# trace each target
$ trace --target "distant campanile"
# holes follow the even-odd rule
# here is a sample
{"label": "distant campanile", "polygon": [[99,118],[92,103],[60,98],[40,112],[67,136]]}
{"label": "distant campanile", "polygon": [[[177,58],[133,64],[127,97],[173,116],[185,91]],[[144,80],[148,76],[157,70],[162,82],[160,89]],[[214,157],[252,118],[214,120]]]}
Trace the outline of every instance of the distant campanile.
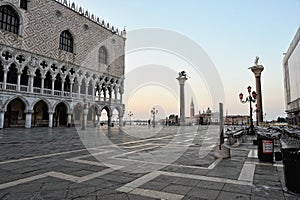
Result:
{"label": "distant campanile", "polygon": [[190,117],[191,119],[194,118],[195,114],[195,110],[194,105],[193,98],[191,99],[190,110]]}

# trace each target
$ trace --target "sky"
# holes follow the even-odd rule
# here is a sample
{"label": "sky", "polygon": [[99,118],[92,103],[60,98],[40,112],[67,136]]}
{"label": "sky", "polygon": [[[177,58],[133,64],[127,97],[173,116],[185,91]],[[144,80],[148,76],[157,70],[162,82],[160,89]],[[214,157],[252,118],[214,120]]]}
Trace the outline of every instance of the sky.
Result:
{"label": "sky", "polygon": [[[133,112],[132,119],[150,119],[150,111],[154,106],[158,111],[158,118],[163,118],[171,113],[179,114],[179,85],[176,79],[179,71],[185,70],[190,77],[187,81],[185,94],[186,116],[189,116],[189,106],[192,98],[195,104],[196,113],[205,110],[209,107],[214,111],[218,111],[218,102],[222,102],[228,115],[240,114],[249,115],[249,105],[241,104],[237,95],[241,92],[246,93],[248,84],[255,88],[255,79],[253,74],[248,68],[253,66],[255,57],[260,56],[260,62],[265,68],[262,74],[262,92],[264,115],[267,120],[275,119],[279,116],[285,117],[285,108],[282,65],[283,53],[286,52],[299,26],[300,0],[283,1],[267,0],[260,1],[256,0],[241,1],[237,0],[212,0],[208,1],[196,0],[111,0],[107,1],[101,0],[76,0],[75,2],[112,25],[122,30],[125,25],[127,33],[125,61],[125,89],[124,102],[126,109],[126,113]],[[141,41],[148,42],[150,46],[141,45]]]}

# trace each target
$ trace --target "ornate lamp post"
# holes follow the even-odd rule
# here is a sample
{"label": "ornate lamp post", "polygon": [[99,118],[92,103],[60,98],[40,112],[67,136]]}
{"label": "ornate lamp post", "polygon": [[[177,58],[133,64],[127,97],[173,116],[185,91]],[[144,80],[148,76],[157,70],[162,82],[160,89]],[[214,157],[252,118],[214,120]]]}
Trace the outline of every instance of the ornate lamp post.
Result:
{"label": "ornate lamp post", "polygon": [[130,125],[132,125],[131,118],[133,115],[134,114],[130,111],[129,110],[128,117],[129,115]]}
{"label": "ornate lamp post", "polygon": [[250,106],[250,121],[249,134],[250,134],[254,135],[255,133],[254,129],[252,113],[253,113],[252,103],[255,103],[257,96],[256,92],[254,90],[251,94],[251,86],[248,86],[247,88],[249,96],[244,100],[243,99],[243,93],[241,93],[239,94],[239,98],[241,103],[245,103],[249,102]]}
{"label": "ornate lamp post", "polygon": [[155,117],[158,113],[158,109],[157,111],[155,108],[154,106],[152,110],[150,110],[151,115],[153,119],[153,123],[152,121],[153,124],[153,127],[155,127]]}

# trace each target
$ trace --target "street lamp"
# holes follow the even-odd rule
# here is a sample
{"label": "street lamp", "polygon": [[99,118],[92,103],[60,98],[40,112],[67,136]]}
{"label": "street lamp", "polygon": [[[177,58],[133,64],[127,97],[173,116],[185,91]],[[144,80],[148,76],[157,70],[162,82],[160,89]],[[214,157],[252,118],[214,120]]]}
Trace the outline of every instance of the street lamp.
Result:
{"label": "street lamp", "polygon": [[153,127],[155,127],[155,115],[159,114],[158,113],[158,109],[157,111],[154,106],[153,108],[150,112],[152,116],[153,120],[152,124],[153,122]]}
{"label": "street lamp", "polygon": [[132,125],[131,120],[132,115],[133,117],[133,113],[130,111],[129,110],[128,117],[129,115],[130,125]]}
{"label": "street lamp", "polygon": [[239,96],[240,102],[243,103],[249,102],[250,106],[250,121],[249,134],[253,135],[255,134],[252,115],[253,112],[252,103],[255,103],[257,96],[256,92],[254,90],[251,94],[251,86],[248,86],[247,88],[249,96],[244,100],[243,99],[243,93],[240,93]]}

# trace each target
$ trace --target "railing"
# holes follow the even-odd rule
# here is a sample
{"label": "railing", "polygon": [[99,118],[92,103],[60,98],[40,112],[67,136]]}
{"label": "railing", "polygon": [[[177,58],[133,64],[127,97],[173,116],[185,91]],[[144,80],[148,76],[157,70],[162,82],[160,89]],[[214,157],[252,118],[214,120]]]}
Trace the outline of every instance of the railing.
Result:
{"label": "railing", "polygon": [[87,99],[92,100],[93,99],[93,95],[87,95]]}
{"label": "railing", "polygon": [[52,90],[50,89],[44,89],[43,92],[45,95],[51,95],[52,94]]}
{"label": "railing", "polygon": [[40,93],[41,92],[41,88],[38,88],[34,87],[33,90],[34,93]]}
{"label": "railing", "polygon": [[[72,93],[72,95],[71,95],[70,92],[63,91],[65,92],[54,90],[54,95],[52,96],[58,96],[58,97],[63,95],[65,97],[70,97],[70,94],[72,97],[73,98],[78,98],[78,93]],[[121,103],[119,99],[112,99],[106,98],[106,100],[104,101],[104,97],[96,96],[94,96],[94,101],[99,102],[105,102],[117,103]],[[17,90],[17,84],[6,83],[6,90],[8,91],[12,91],[16,92]],[[29,87],[27,86],[20,85],[20,92],[25,93],[29,93]],[[45,89],[44,87],[42,96],[43,95],[51,96],[52,94],[52,89]],[[41,94],[41,88],[35,87],[33,89],[33,94]],[[93,100],[93,95],[87,95],[87,98],[89,100]],[[84,99],[86,96],[85,94],[81,94],[80,93],[79,98]],[[0,82],[0,89],[3,89],[4,85],[3,82]]]}
{"label": "railing", "polygon": [[66,96],[70,96],[70,92],[63,92],[63,94],[66,98]]}
{"label": "railing", "polygon": [[28,90],[28,86],[25,86],[21,85],[20,87],[20,91],[23,92],[27,92]]}
{"label": "railing", "polygon": [[54,96],[61,96],[61,91],[58,91],[54,90]]}
{"label": "railing", "polygon": [[11,91],[16,91],[17,89],[17,85],[15,84],[6,83],[6,90]]}

